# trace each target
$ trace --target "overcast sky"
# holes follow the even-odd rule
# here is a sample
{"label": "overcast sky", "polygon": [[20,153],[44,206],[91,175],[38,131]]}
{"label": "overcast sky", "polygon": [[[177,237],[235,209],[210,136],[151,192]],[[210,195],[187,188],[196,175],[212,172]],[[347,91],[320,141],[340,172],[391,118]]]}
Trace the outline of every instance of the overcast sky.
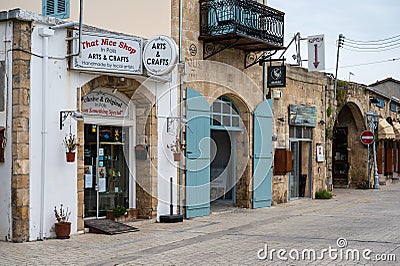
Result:
{"label": "overcast sky", "polygon": [[[372,41],[381,40],[400,35],[400,0],[394,0],[273,0],[267,0],[268,6],[285,12],[285,47],[290,41],[296,32],[300,32],[302,37],[325,34],[325,50],[326,72],[335,73],[337,47],[336,42],[340,33],[349,39],[359,41]],[[385,45],[395,45],[396,49],[378,52],[358,52],[347,50],[352,48],[340,49],[339,72],[339,79],[353,81],[367,85],[389,77],[400,80],[400,38],[396,37],[391,43]],[[307,42],[302,40],[301,45],[303,49],[301,53],[302,59],[307,59]],[[291,58],[296,49],[290,49],[285,56],[290,64],[295,62]],[[369,64],[386,60],[399,59],[395,61],[373,64]],[[307,67],[307,62],[303,62],[303,67]],[[345,45],[350,43],[345,38]],[[355,66],[353,65],[367,64],[363,66]]]}

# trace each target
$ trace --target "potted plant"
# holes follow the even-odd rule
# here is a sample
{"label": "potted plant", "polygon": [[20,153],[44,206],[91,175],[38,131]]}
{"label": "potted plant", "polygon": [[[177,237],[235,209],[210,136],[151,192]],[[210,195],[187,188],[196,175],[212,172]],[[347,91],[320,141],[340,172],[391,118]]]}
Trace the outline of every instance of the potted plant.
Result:
{"label": "potted plant", "polygon": [[66,150],[66,158],[67,162],[74,162],[75,160],[75,151],[78,146],[79,146],[79,142],[75,135],[70,132],[69,134],[64,137],[63,143]]}
{"label": "potted plant", "polygon": [[56,238],[59,239],[68,239],[70,236],[71,226],[71,222],[69,222],[69,218],[71,213],[72,212],[67,209],[69,208],[63,208],[63,203],[62,205],[61,203],[59,211],[55,205],[54,209],[55,217],[57,221],[55,224],[55,228]]}
{"label": "potted plant", "polygon": [[180,140],[178,135],[177,135],[175,140],[170,144],[167,145],[167,148],[171,150],[173,152],[174,160],[175,161],[179,161],[180,159],[181,150],[185,148],[184,147]]}

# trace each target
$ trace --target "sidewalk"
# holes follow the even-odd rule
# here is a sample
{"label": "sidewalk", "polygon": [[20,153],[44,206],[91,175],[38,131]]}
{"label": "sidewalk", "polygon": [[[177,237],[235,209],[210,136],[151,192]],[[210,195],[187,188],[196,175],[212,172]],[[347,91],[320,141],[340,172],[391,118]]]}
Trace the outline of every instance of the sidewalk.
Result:
{"label": "sidewalk", "polygon": [[400,261],[400,183],[394,183],[377,190],[334,189],[335,197],[331,200],[299,200],[265,209],[236,209],[232,212],[225,211],[206,217],[191,219],[177,224],[143,223],[137,226],[141,231],[111,236],[93,234],[75,235],[67,240],[50,239],[42,242],[18,243],[0,242],[0,265],[114,265],[118,264],[129,265],[289,265],[363,265],[367,263],[379,265],[398,265],[394,262],[381,263],[363,260],[359,261],[333,260],[328,257],[318,261],[282,261],[275,255],[271,261],[268,257],[264,261],[258,258],[258,251],[267,245],[269,250],[274,249],[298,250],[311,249],[321,250],[330,247],[338,249],[337,239],[341,237],[346,246],[342,249],[372,250],[373,254],[395,254]]}

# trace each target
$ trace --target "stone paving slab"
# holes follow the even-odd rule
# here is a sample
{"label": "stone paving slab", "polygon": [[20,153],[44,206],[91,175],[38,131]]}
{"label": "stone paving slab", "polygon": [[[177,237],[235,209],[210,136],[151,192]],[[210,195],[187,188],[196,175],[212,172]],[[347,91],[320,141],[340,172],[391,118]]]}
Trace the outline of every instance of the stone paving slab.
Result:
{"label": "stone paving slab", "polygon": [[[177,224],[141,223],[139,227],[140,231],[118,235],[105,235],[91,234],[75,235],[67,240],[49,239],[41,242],[19,243],[0,242],[0,265],[399,265],[400,255],[400,182],[389,186],[384,186],[379,190],[356,190],[336,189],[332,200],[299,200],[269,208],[253,210],[249,209],[235,209],[231,212],[225,212],[214,215],[187,220]],[[288,258],[288,252],[316,251],[321,256],[321,250],[329,248],[344,252],[355,249],[360,252],[370,249],[373,254],[396,255],[397,261],[381,262],[362,259],[356,260],[330,259],[326,252],[323,260],[294,260]],[[258,251],[267,247],[269,253],[274,248],[273,259],[259,260]],[[276,254],[279,249],[285,250],[287,260],[280,260]],[[338,248],[338,238],[342,240],[343,248]]]}

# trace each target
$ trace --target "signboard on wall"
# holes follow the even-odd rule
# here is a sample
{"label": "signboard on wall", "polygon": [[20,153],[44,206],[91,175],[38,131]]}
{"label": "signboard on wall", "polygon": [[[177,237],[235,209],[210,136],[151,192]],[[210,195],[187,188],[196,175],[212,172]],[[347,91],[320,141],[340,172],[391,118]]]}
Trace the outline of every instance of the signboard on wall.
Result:
{"label": "signboard on wall", "polygon": [[95,90],[83,97],[83,112],[85,116],[96,117],[100,117],[104,118],[105,117],[124,118],[128,116],[127,108],[127,104],[115,94],[113,93],[104,92],[100,90]]}
{"label": "signboard on wall", "polygon": [[317,144],[316,149],[316,154],[317,162],[324,162],[324,149],[322,145],[321,144]]}
{"label": "signboard on wall", "polygon": [[[142,47],[143,39],[135,37],[114,35],[86,32],[82,32],[82,38],[80,44],[80,55],[72,57],[71,69],[92,72],[106,72],[126,74],[142,74]],[[77,42],[74,42],[74,52],[78,51]],[[78,31],[74,31],[74,36],[79,36]]]}
{"label": "signboard on wall", "polygon": [[143,63],[149,74],[158,76],[165,75],[171,72],[175,66],[177,62],[178,58],[178,50],[175,41],[171,38],[163,35],[159,35],[148,41],[144,48],[143,55]]}
{"label": "signboard on wall", "polygon": [[316,125],[316,117],[317,115],[316,108],[311,106],[299,105],[289,105],[289,125],[296,126],[300,126],[315,127]]}

